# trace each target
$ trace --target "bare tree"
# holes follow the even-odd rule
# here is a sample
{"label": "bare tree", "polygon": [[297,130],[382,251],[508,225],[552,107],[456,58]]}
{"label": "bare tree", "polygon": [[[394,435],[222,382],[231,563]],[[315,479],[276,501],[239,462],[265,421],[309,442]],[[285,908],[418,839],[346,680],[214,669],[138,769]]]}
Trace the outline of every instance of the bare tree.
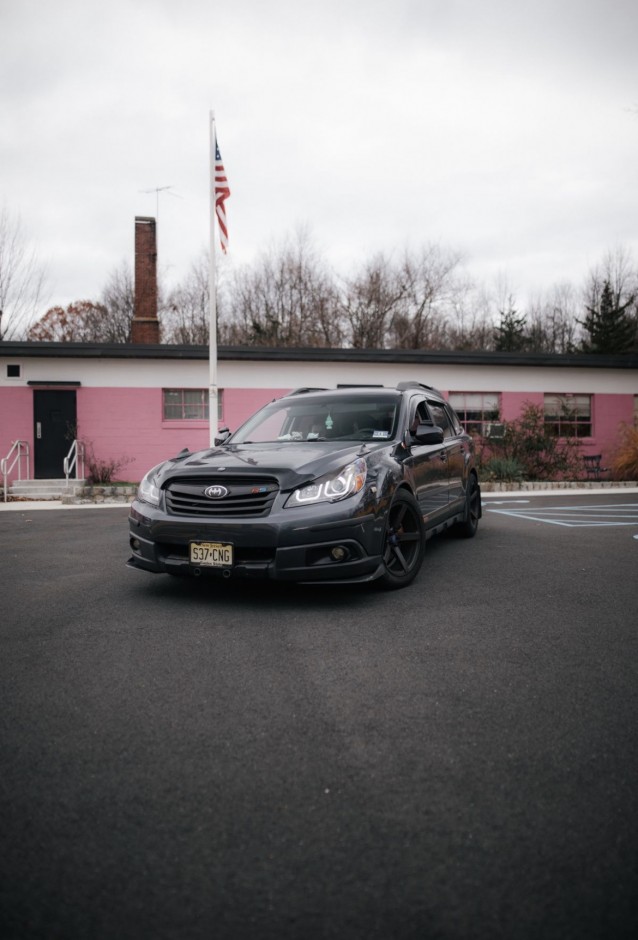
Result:
{"label": "bare tree", "polygon": [[458,348],[492,351],[520,351],[529,349],[529,325],[526,313],[519,313],[519,306],[515,289],[506,273],[501,272],[495,278],[491,287],[482,286],[471,299],[472,311],[470,318],[471,327],[462,338],[463,346]]}
{"label": "bare tree", "polygon": [[363,266],[353,277],[344,280],[340,304],[340,308],[346,327],[346,343],[355,348],[385,348],[393,317],[397,314],[396,306],[407,290],[396,269],[388,257],[381,253],[366,262]]}
{"label": "bare tree", "polygon": [[600,305],[604,288],[607,283],[611,292],[612,300],[616,307],[620,307],[629,302],[630,306],[635,305],[638,297],[638,270],[629,250],[622,246],[617,246],[606,253],[601,263],[590,270],[583,292],[583,302],[585,307],[596,307]]}
{"label": "bare tree", "polygon": [[343,282],[341,301],[342,316],[347,326],[347,340],[352,347],[434,349],[450,348],[450,322],[458,317],[460,309],[466,301],[470,284],[460,273],[460,255],[436,245],[427,245],[417,252],[406,251],[398,263],[381,253],[366,262],[356,274]]}
{"label": "bare tree", "polygon": [[134,314],[135,298],[134,280],[130,264],[125,260],[112,271],[102,292],[101,303],[108,313],[107,322],[103,324],[100,333],[103,342],[129,343],[131,339],[131,325]]}
{"label": "bare tree", "polygon": [[577,309],[578,303],[575,291],[572,285],[567,282],[555,285],[546,295],[532,299],[528,309],[527,324],[528,347],[532,352],[566,354],[574,351],[577,345],[578,333]]}
{"label": "bare tree", "polygon": [[263,254],[253,268],[246,266],[236,272],[226,292],[227,301],[222,303],[219,320],[220,338],[225,342],[236,344],[255,344],[265,346],[340,346],[342,341],[342,329],[337,313],[337,299],[333,279],[314,246],[306,230],[300,229],[291,237]]}
{"label": "bare tree", "polygon": [[492,349],[493,341],[493,323],[490,298],[483,288],[476,289],[468,279],[460,283],[459,289],[451,300],[448,321],[447,347],[452,350],[464,351]]}
{"label": "bare tree", "polygon": [[458,274],[461,257],[459,253],[443,249],[436,244],[424,246],[417,254],[406,252],[398,268],[398,278],[402,288],[402,293],[395,306],[388,337],[389,345],[396,348],[442,349],[448,345],[448,320],[454,309],[455,300],[467,289]]}
{"label": "bare tree", "polygon": [[193,263],[187,276],[183,282],[170,291],[162,310],[162,333],[167,343],[207,345],[209,341],[210,318],[209,299],[209,256],[207,251],[203,251],[198,259]]}
{"label": "bare tree", "polygon": [[45,290],[46,276],[45,270],[41,266],[33,249],[29,247],[20,220],[12,216],[6,207],[1,207],[0,212],[0,340],[9,340],[22,338],[35,318]]}
{"label": "bare tree", "polygon": [[41,319],[30,328],[27,334],[28,340],[66,342],[105,342],[104,337],[108,331],[108,311],[103,305],[88,301],[79,301],[69,305],[65,308],[58,306],[50,308]]}

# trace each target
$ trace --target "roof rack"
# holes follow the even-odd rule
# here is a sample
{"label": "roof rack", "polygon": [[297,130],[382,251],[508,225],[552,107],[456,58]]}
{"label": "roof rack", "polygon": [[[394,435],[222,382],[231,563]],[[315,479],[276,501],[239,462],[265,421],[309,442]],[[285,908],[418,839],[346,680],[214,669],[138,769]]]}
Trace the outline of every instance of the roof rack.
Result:
{"label": "roof rack", "polygon": [[[411,380],[397,383],[396,390],[401,391],[405,391],[411,389],[420,389],[433,392],[439,396],[443,397],[440,391],[434,387],[426,384]],[[377,389],[389,388],[381,383],[338,383],[335,388],[344,390],[371,388]],[[314,392],[329,391],[331,390],[324,387],[299,387],[287,393],[284,397],[289,397],[306,394]]]}
{"label": "roof rack", "polygon": [[436,388],[432,386],[414,381],[410,380],[411,381],[405,381],[399,382],[396,386],[398,390],[406,390],[412,388],[416,388],[423,389],[434,392],[438,395],[441,395],[441,392]]}

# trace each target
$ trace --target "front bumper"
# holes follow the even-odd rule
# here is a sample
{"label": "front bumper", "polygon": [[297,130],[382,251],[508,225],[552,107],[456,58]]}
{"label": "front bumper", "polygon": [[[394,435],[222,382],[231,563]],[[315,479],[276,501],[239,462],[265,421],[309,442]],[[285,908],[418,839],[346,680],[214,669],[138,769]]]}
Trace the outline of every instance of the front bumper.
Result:
{"label": "front bumper", "polygon": [[[322,504],[312,509],[280,509],[264,519],[222,520],[202,519],[198,517],[174,517],[137,500],[132,505],[129,520],[129,541],[132,553],[127,563],[131,567],[155,573],[233,578],[248,578],[303,582],[335,583],[368,581],[375,578],[381,571],[385,520],[378,513],[362,510],[356,514],[340,506]],[[189,545],[191,541],[229,542],[234,546],[234,565],[229,568],[197,567],[189,563]],[[330,551],[337,546],[346,550],[343,560],[336,561]]]}

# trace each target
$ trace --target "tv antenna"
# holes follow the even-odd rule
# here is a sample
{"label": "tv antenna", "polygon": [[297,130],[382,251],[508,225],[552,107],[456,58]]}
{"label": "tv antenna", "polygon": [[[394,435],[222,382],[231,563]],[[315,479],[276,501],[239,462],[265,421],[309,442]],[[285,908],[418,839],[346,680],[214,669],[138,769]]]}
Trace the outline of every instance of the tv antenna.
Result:
{"label": "tv antenna", "polygon": [[159,224],[159,193],[165,193],[174,197],[182,199],[183,197],[172,191],[174,187],[171,185],[166,186],[154,187],[149,189],[139,190],[140,193],[149,194],[155,193],[156,197],[156,220],[158,226]]}

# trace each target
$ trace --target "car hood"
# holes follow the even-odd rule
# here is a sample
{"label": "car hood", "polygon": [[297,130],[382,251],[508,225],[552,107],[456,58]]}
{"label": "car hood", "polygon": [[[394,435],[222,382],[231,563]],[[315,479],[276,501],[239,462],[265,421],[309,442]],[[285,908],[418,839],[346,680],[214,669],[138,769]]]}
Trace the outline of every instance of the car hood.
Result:
{"label": "car hood", "polygon": [[358,457],[366,457],[387,446],[387,441],[380,445],[348,442],[346,446],[321,442],[275,443],[264,444],[229,444],[190,454],[181,455],[165,463],[158,472],[158,484],[163,487],[170,479],[218,476],[271,476],[277,479],[282,490],[291,489],[331,472],[337,472]]}

